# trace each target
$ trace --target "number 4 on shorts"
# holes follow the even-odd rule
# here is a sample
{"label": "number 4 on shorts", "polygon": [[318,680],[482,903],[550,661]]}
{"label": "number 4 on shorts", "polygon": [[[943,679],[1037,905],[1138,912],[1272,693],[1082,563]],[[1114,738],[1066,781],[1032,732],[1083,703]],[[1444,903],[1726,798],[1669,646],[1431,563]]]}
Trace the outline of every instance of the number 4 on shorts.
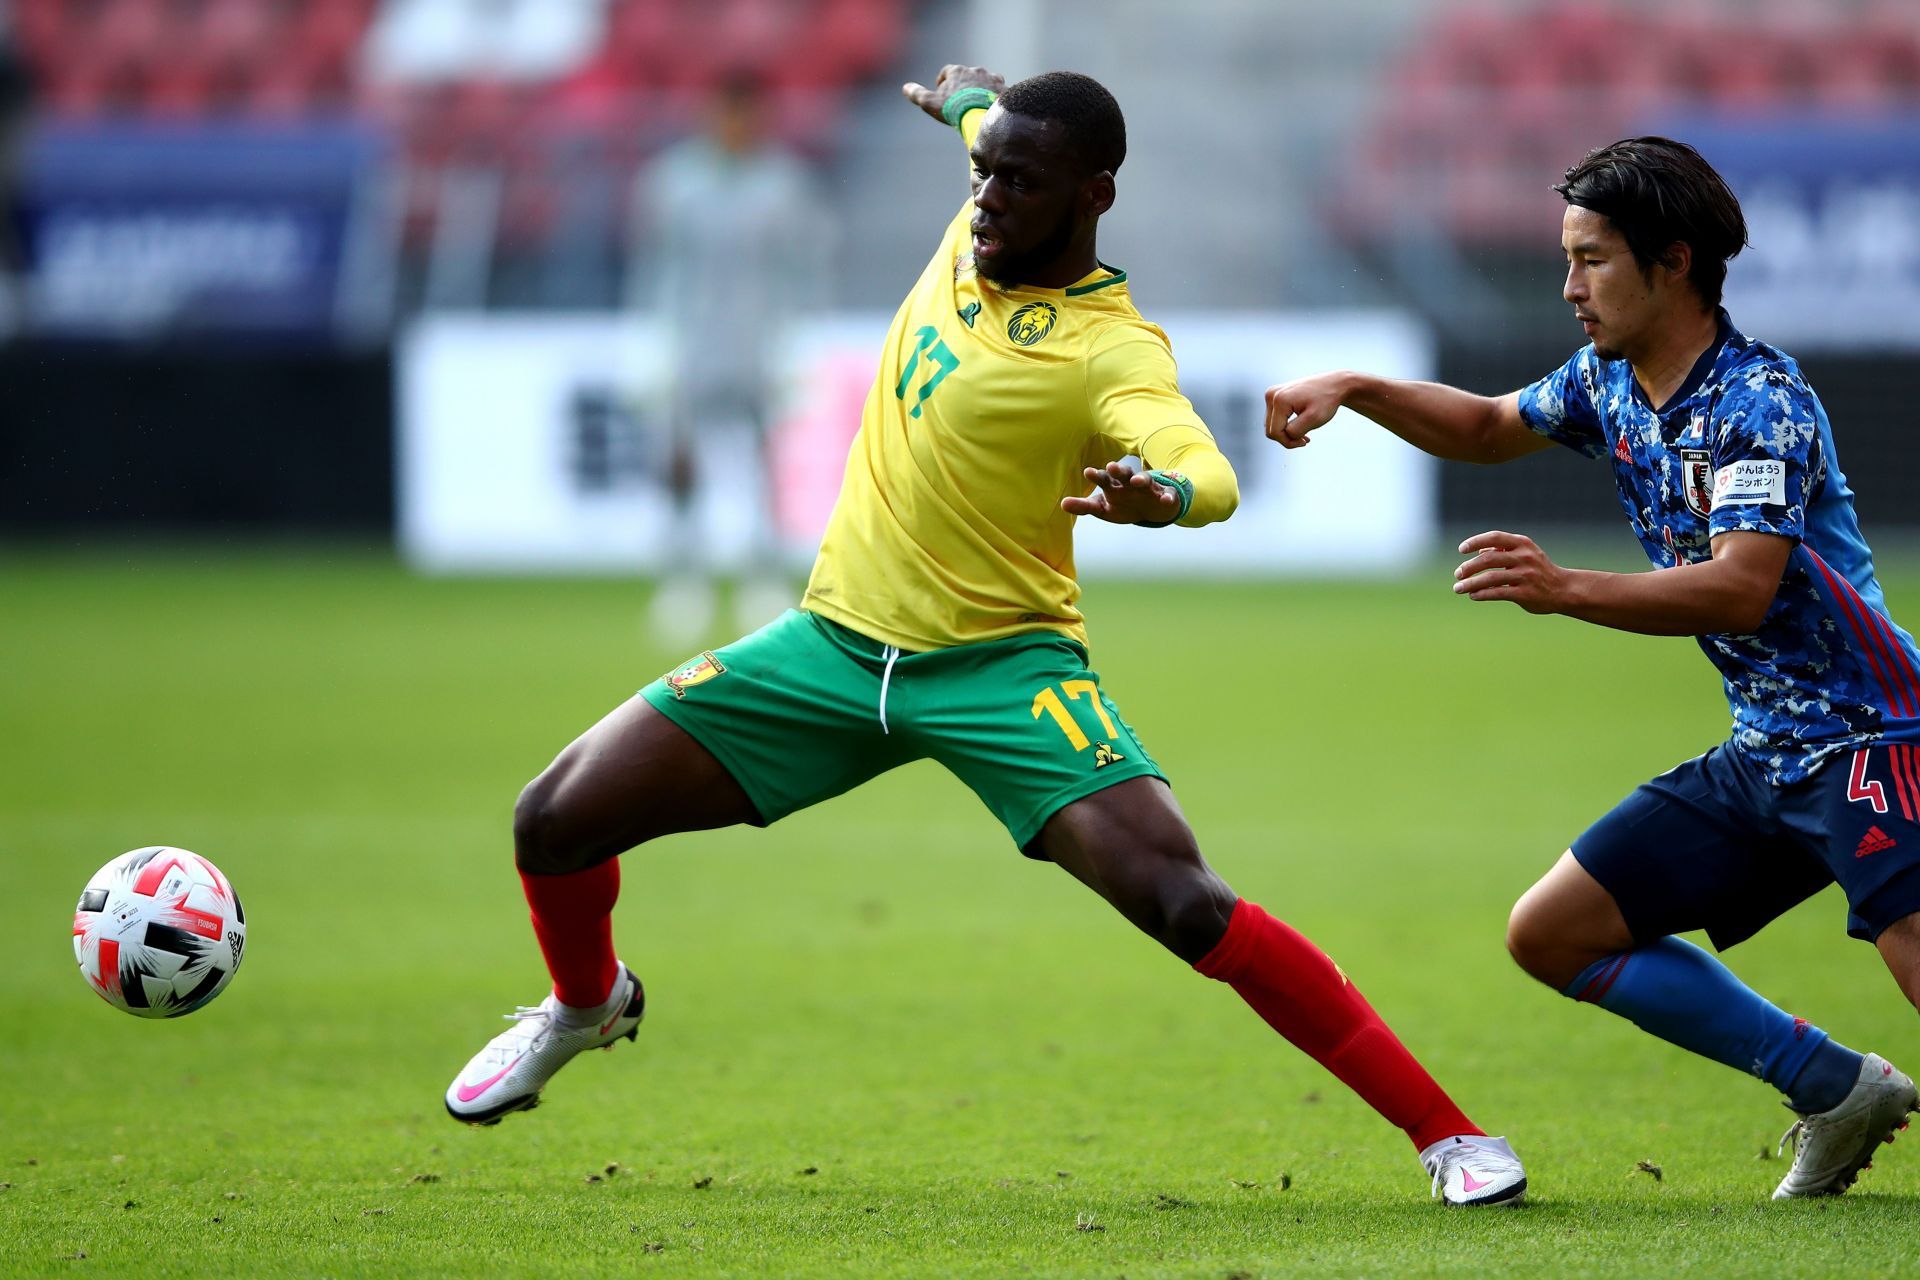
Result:
{"label": "number 4 on shorts", "polygon": [[1866,776],[1869,754],[1868,748],[1854,752],[1848,784],[1847,797],[1848,802],[1869,802],[1876,814],[1887,814],[1888,808],[1884,786],[1879,780],[1869,781]]}

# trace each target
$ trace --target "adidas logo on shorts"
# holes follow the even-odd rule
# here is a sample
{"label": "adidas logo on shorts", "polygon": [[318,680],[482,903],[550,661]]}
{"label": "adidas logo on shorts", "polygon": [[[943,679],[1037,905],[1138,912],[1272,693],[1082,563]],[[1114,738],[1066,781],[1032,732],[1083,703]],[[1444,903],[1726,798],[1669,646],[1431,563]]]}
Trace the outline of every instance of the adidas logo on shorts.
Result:
{"label": "adidas logo on shorts", "polygon": [[1896,846],[1897,842],[1875,824],[1864,834],[1856,847],[1854,857],[1863,858],[1873,854]]}

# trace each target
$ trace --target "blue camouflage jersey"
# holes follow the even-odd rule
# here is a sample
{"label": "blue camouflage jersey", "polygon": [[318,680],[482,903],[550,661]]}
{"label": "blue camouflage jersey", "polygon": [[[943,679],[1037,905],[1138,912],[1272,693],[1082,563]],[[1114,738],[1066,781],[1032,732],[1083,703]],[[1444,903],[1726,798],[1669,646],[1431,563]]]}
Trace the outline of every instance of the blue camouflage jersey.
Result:
{"label": "blue camouflage jersey", "polygon": [[1610,458],[1621,505],[1653,565],[1661,568],[1710,560],[1713,536],[1744,529],[1791,538],[1796,545],[1765,620],[1754,633],[1698,636],[1700,647],[1720,671],[1733,716],[1732,745],[1758,763],[1777,786],[1803,780],[1835,753],[1879,740],[1920,741],[1920,656],[1910,635],[1891,620],[1854,512],[1853,496],[1839,467],[1828,417],[1792,357],[1739,333],[1722,310],[1718,343],[1703,355],[1679,390],[1659,411],[1650,404],[1625,359],[1602,360],[1588,344],[1561,368],[1520,392],[1520,413],[1529,429],[1593,458]]}

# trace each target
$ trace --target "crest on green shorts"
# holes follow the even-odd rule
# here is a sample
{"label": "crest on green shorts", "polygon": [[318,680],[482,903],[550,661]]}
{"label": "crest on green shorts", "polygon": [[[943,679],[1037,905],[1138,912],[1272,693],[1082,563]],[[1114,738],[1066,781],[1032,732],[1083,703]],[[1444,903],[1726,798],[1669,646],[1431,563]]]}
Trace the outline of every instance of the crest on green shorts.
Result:
{"label": "crest on green shorts", "polygon": [[699,657],[663,677],[665,683],[677,699],[684,698],[687,688],[703,683],[725,673],[727,669],[712,651],[702,653]]}

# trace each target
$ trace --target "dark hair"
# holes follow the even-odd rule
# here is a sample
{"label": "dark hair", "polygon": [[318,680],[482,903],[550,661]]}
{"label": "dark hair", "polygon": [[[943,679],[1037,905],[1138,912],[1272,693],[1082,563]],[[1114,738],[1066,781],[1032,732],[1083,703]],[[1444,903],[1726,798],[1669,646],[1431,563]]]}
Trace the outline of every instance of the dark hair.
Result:
{"label": "dark hair", "polygon": [[1057,121],[1064,126],[1072,146],[1092,172],[1117,172],[1126,155],[1126,133],[1124,119],[1117,101],[1100,83],[1083,74],[1052,70],[1015,83],[999,95],[998,103],[1005,111],[1037,120]]}
{"label": "dark hair", "polygon": [[1622,140],[1593,151],[1566,172],[1564,181],[1553,188],[1570,204],[1604,215],[1621,233],[1643,271],[1663,260],[1670,246],[1683,240],[1692,250],[1689,279],[1708,306],[1719,305],[1729,260],[1748,244],[1747,229],[1738,200],[1723,179],[1692,146],[1658,135]]}

